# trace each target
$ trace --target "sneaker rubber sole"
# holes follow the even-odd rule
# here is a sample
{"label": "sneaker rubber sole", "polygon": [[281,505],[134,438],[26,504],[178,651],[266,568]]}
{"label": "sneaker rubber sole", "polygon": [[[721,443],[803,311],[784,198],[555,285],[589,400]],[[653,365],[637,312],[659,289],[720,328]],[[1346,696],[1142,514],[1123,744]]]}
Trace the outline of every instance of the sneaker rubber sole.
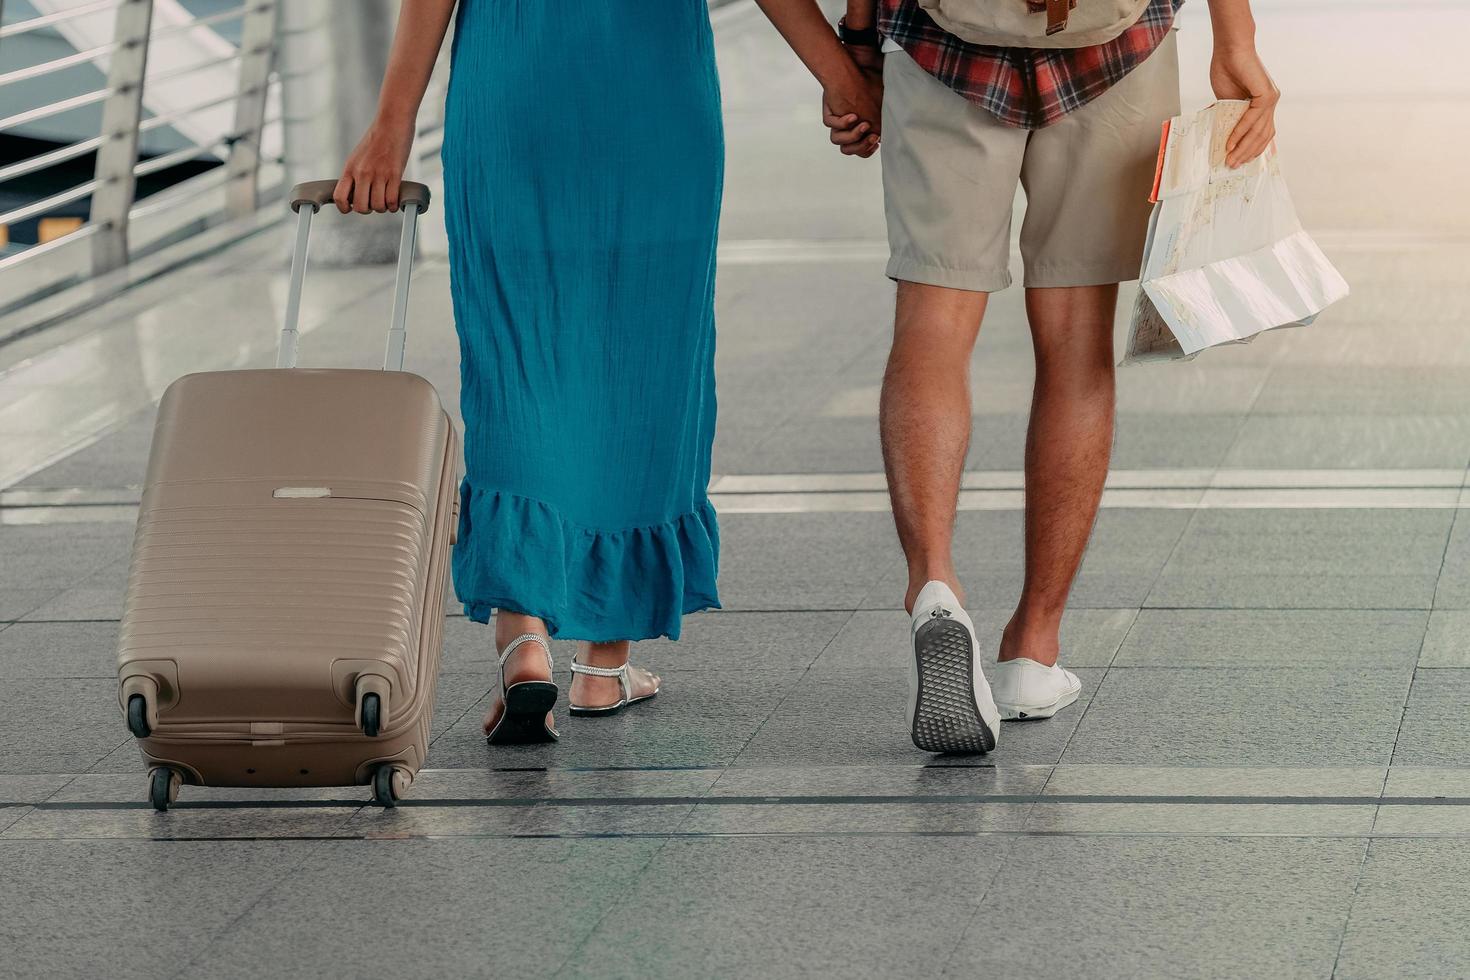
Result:
{"label": "sneaker rubber sole", "polygon": [[1002,704],[997,700],[997,706],[1003,720],[1040,720],[1052,717],[1060,710],[1074,703],[1080,694],[1080,690],[1074,690],[1060,697],[1050,704],[1041,706],[1015,706]]}
{"label": "sneaker rubber sole", "polygon": [[917,675],[916,700],[912,713],[911,737],[917,747],[927,752],[982,754],[995,750],[995,735],[983,719],[975,699],[972,672],[976,667],[969,631],[963,624],[947,618],[937,618],[919,627],[915,634],[913,644]]}

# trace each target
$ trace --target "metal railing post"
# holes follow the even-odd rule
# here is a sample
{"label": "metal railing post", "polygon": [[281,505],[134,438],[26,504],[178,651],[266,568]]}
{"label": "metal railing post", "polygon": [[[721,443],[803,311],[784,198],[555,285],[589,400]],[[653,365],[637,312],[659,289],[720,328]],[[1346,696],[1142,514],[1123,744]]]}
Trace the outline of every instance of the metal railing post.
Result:
{"label": "metal railing post", "polygon": [[109,93],[103,109],[101,132],[103,142],[97,153],[95,177],[99,185],[92,195],[90,219],[99,229],[93,237],[92,262],[94,276],[121,267],[128,262],[128,219],[135,195],[134,167],[137,161],[138,130],[142,109],[143,82],[146,71],[153,0],[119,0],[113,34],[117,46],[111,54],[108,83]]}
{"label": "metal railing post", "polygon": [[260,145],[267,103],[269,74],[274,61],[278,0],[269,0],[248,8],[243,16],[238,92],[231,147],[226,164],[228,179],[226,194],[227,208],[232,217],[242,217],[254,213],[258,204],[258,173],[261,160]]}

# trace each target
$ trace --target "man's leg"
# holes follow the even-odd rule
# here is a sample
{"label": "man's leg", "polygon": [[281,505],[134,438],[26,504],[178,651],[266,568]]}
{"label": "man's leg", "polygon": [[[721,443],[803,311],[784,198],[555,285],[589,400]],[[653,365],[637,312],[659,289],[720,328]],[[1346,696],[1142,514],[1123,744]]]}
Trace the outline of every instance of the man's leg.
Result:
{"label": "man's leg", "polygon": [[1049,666],[1058,660],[1060,619],[1091,533],[1108,469],[1113,439],[1115,395],[1112,332],[1118,287],[1114,285],[1028,289],[1025,297],[1036,360],[1036,376],[1026,449],[1025,578],[1019,605],[1004,632],[999,657],[1001,661],[1024,657]]}
{"label": "man's leg", "polygon": [[911,612],[920,589],[930,581],[942,581],[963,598],[953,565],[952,539],[958,493],[971,431],[971,411],[969,385],[970,357],[987,303],[987,294],[900,281],[898,287],[894,337],[881,394],[880,427],[884,459],[895,522],[910,574],[904,608]]}
{"label": "man's leg", "polygon": [[1030,134],[1006,125],[935,78],[900,51],[885,57],[883,181],[891,255],[886,274],[899,283],[894,339],[882,392],[880,426],[893,512],[909,570],[905,604],[910,614],[908,721],[914,745],[925,751],[983,753],[995,749],[1001,715],[980,665],[978,638],[963,604],[951,554],[956,505],[971,429],[969,386],[970,357],[990,292],[1009,285],[1010,225],[1016,187]]}
{"label": "man's leg", "polygon": [[979,665],[976,632],[964,609],[951,552],[957,500],[971,428],[969,385],[970,355],[986,305],[987,293],[899,281],[894,340],[885,376],[880,407],[880,427],[893,512],[910,573],[905,605],[911,616],[910,696],[908,714],[912,740],[924,751],[982,753],[995,749],[1001,715]]}

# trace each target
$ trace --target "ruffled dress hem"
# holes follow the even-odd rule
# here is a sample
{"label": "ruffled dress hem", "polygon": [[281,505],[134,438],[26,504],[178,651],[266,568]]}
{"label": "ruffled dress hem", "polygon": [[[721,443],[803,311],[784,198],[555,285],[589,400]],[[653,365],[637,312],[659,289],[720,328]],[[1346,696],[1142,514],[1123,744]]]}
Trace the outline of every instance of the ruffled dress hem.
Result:
{"label": "ruffled dress hem", "polygon": [[552,638],[593,642],[637,641],[661,637],[679,639],[682,615],[721,607],[717,587],[719,541],[716,514],[707,497],[699,500],[693,510],[660,523],[613,531],[583,527],[564,518],[556,509],[541,500],[474,486],[467,480],[462,484],[459,535],[454,555],[455,590],[470,620],[488,624],[495,609],[506,609],[543,619]]}

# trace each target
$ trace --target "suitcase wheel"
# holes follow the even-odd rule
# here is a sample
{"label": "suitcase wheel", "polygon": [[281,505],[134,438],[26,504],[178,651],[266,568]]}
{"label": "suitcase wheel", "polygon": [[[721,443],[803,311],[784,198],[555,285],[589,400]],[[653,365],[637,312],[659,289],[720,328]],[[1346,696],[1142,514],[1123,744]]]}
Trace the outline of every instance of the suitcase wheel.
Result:
{"label": "suitcase wheel", "polygon": [[368,693],[363,696],[361,706],[361,730],[367,737],[375,737],[379,735],[381,728],[381,703],[379,695],[375,693]]}
{"label": "suitcase wheel", "polygon": [[130,732],[139,739],[150,737],[151,731],[147,721],[147,702],[142,694],[132,694],[128,701],[127,710],[127,721]]}
{"label": "suitcase wheel", "polygon": [[382,765],[375,769],[372,782],[374,802],[386,808],[394,808],[411,782],[411,774],[406,770],[394,765]]}
{"label": "suitcase wheel", "polygon": [[182,779],[179,771],[166,767],[157,767],[150,771],[149,784],[150,802],[156,811],[165,812],[177,798]]}
{"label": "suitcase wheel", "polygon": [[356,678],[355,689],[356,721],[359,728],[367,737],[376,737],[389,727],[391,720],[391,684],[386,677],[375,674],[361,674]]}

